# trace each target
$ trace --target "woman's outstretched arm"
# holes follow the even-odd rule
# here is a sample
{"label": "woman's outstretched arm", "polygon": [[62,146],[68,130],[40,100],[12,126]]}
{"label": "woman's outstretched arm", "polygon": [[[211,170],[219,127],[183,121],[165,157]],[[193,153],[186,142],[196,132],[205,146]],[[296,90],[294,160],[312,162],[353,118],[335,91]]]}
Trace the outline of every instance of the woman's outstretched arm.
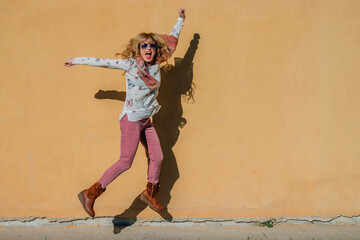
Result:
{"label": "woman's outstretched arm", "polygon": [[104,58],[84,57],[76,57],[74,58],[68,58],[65,62],[65,66],[68,67],[75,65],[84,65],[100,67],[101,67],[124,70],[126,71],[135,63],[134,60],[130,59],[125,60],[123,59],[110,59]]}

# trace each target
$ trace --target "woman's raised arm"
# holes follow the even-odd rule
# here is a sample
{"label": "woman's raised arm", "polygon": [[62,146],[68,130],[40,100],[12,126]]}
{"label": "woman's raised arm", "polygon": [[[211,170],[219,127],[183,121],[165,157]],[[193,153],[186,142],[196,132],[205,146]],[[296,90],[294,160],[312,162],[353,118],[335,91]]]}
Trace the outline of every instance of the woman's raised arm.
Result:
{"label": "woman's raised arm", "polygon": [[185,17],[185,10],[186,9],[182,8],[180,9],[179,10],[179,18],[178,16],[177,22],[172,30],[170,34],[171,35],[177,38],[178,38],[182,27],[184,23]]}
{"label": "woman's raised arm", "polygon": [[179,10],[179,16],[177,20],[177,22],[171,32],[170,35],[162,34],[161,36],[165,41],[169,47],[170,49],[170,56],[173,54],[176,49],[178,41],[178,38],[180,34],[181,29],[184,23],[185,15],[185,10],[186,9],[182,8],[180,9]]}

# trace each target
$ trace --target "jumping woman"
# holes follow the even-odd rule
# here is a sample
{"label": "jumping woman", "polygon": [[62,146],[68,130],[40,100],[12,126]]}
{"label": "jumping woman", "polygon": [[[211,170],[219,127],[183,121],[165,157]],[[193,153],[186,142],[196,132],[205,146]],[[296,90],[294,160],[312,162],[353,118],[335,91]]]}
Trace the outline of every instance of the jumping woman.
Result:
{"label": "jumping woman", "polygon": [[150,118],[159,111],[160,106],[156,98],[158,94],[158,90],[160,86],[160,64],[167,61],[171,56],[176,48],[180,31],[184,23],[185,15],[185,9],[179,9],[179,17],[170,35],[151,33],[142,33],[131,39],[124,50],[120,55],[121,59],[109,59],[86,57],[80,57],[70,58],[65,61],[65,66],[68,67],[75,65],[85,65],[118,69],[126,71],[126,96],[125,103],[119,118],[121,133],[121,152],[119,160],[107,169],[99,180],[89,188],[84,190],[77,195],[86,213],[93,217],[95,216],[94,205],[95,200],[104,192],[109,184],[122,173],[130,168],[136,153],[139,141],[142,143],[149,157],[148,172],[148,182],[145,190],[140,194],[140,199],[149,205],[155,211],[159,212],[164,208],[157,202],[157,196],[160,187],[159,178],[163,155],[159,139],[155,129]]}

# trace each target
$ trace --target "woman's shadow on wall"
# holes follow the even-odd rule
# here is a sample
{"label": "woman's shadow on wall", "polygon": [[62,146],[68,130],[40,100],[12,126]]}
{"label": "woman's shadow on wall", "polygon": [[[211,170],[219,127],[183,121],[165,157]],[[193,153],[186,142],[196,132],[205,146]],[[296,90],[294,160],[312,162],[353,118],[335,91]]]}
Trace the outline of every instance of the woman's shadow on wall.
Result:
{"label": "woman's shadow on wall", "polygon": [[[159,137],[164,156],[160,176],[161,187],[158,197],[159,202],[165,208],[160,214],[162,218],[168,221],[172,221],[172,216],[168,211],[167,207],[171,199],[171,191],[175,183],[180,176],[175,155],[172,149],[178,139],[180,132],[179,128],[183,128],[187,122],[183,116],[182,99],[185,98],[187,102],[194,100],[193,65],[193,60],[199,44],[200,35],[195,33],[188,49],[183,58],[175,58],[175,65],[169,70],[165,70],[161,67],[161,85],[158,98],[161,108],[160,112],[153,117],[153,122]],[[122,229],[132,225],[136,222],[138,216],[148,205],[140,200],[140,195],[138,195],[129,207],[120,214],[116,215],[113,220],[114,228],[114,233],[120,233]],[[109,99],[125,101],[126,92],[120,92],[112,90],[108,91],[99,90],[94,97],[98,99]]]}

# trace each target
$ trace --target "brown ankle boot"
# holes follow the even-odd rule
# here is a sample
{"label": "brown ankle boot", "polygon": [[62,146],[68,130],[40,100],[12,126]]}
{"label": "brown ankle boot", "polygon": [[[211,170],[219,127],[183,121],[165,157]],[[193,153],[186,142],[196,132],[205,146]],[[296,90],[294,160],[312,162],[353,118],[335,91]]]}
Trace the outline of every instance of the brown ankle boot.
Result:
{"label": "brown ankle boot", "polygon": [[143,201],[149,205],[149,207],[158,212],[162,211],[163,207],[157,202],[157,195],[159,191],[160,185],[159,183],[155,185],[149,182],[147,185],[146,189],[141,193],[140,198]]}
{"label": "brown ankle boot", "polygon": [[96,216],[93,208],[95,200],[98,197],[106,190],[101,187],[100,183],[97,182],[88,189],[83,190],[83,191],[78,194],[78,197],[85,211],[92,217]]}

